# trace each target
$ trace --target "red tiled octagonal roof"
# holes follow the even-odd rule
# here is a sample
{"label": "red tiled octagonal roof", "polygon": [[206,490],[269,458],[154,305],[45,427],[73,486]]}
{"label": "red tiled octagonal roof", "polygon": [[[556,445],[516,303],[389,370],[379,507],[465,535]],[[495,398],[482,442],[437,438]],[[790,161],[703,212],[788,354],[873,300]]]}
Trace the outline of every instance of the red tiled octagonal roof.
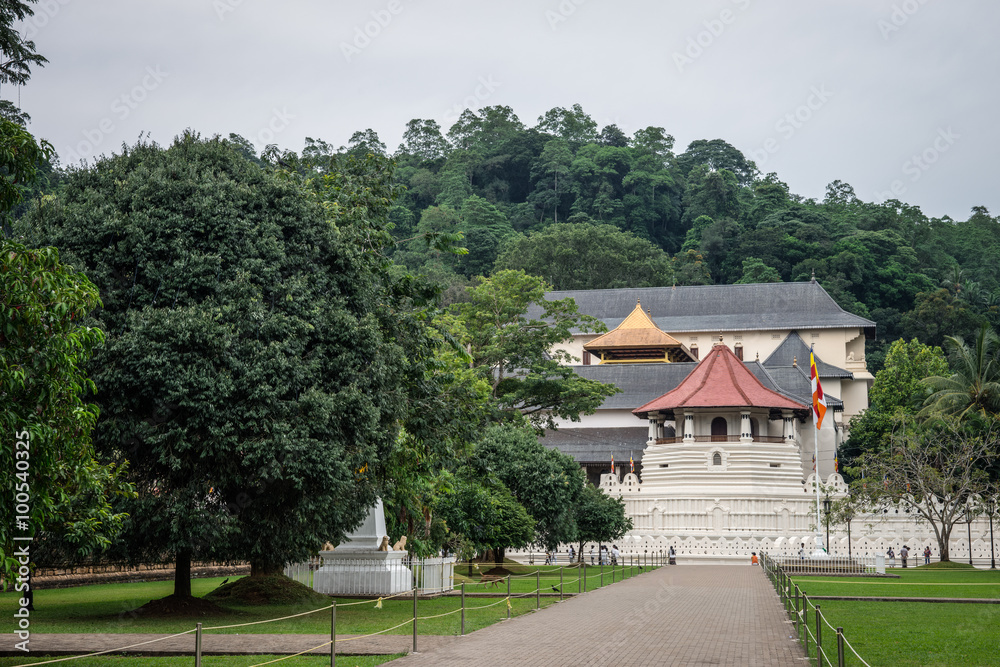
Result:
{"label": "red tiled octagonal roof", "polygon": [[641,416],[646,413],[684,408],[747,407],[789,409],[803,410],[807,407],[765,387],[725,345],[716,345],[684,380],[673,390],[634,410],[634,414]]}

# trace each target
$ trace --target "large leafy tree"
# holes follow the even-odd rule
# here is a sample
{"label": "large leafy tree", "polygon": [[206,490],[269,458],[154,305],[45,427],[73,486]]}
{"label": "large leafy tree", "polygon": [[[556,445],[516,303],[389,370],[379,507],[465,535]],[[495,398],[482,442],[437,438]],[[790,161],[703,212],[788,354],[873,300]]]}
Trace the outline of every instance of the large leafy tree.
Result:
{"label": "large leafy tree", "polygon": [[[15,28],[13,24],[35,14],[32,6],[36,0],[25,2],[18,0],[4,0],[0,5],[0,84],[24,85],[30,77],[32,65],[41,67],[49,61],[35,51],[35,45],[33,41],[24,38],[21,32]],[[10,101],[0,99],[0,116],[4,119],[24,126],[28,116]]]}
{"label": "large leafy tree", "polygon": [[582,562],[584,546],[587,542],[612,542],[624,536],[633,526],[632,520],[625,515],[625,507],[623,499],[610,496],[593,485],[587,484],[582,492],[575,509],[575,520],[578,528],[579,558]]}
{"label": "large leafy tree", "polygon": [[[469,351],[472,366],[490,386],[492,399],[498,409],[512,416],[521,415],[537,428],[554,428],[556,418],[578,421],[581,413],[592,414],[608,396],[618,393],[617,387],[581,378],[565,363],[573,360],[570,354],[556,346],[571,339],[574,331],[601,331],[604,325],[593,318],[579,314],[573,299],[547,300],[544,294],[552,288],[543,280],[520,271],[504,270],[496,273],[469,290],[470,301],[453,305],[450,310],[461,330],[456,334]],[[529,307],[537,309],[529,315]]]}
{"label": "large leafy tree", "polygon": [[337,542],[362,519],[374,500],[382,466],[394,444],[409,371],[403,351],[408,332],[396,327],[382,272],[381,248],[390,238],[383,219],[392,199],[391,174],[376,157],[347,158],[343,169],[306,184],[277,176],[247,161],[229,142],[186,134],[167,149],[141,144],[70,175],[63,194],[31,215],[30,236],[62,247],[77,269],[85,270],[105,296],[95,320],[108,332],[108,343],[93,364],[102,416],[96,439],[101,452],[115,461],[130,460],[140,497],[133,524],[133,546],[151,545],[177,559],[176,594],[189,594],[188,566],[193,557],[209,555],[250,561],[253,575],[275,572],[286,562],[306,557],[327,540]]}
{"label": "large leafy tree", "polygon": [[[530,430],[511,425],[492,426],[476,444],[474,452],[475,462],[484,475],[494,475],[525,508],[535,521],[535,535],[532,541],[549,549],[554,549],[561,544],[574,541],[577,535],[576,508],[586,485],[585,474],[576,461],[571,457],[544,446]],[[504,553],[500,552],[497,556],[502,559]]]}
{"label": "large leafy tree", "polygon": [[925,383],[925,378],[944,375],[948,372],[948,366],[941,348],[925,345],[916,339],[909,341],[900,339],[893,342],[887,352],[883,368],[877,372],[869,396],[869,408],[852,419],[849,428],[849,439],[842,445],[841,452],[842,459],[849,462],[864,452],[885,450],[889,445],[889,437],[896,419],[902,414],[914,419],[931,391]]}
{"label": "large leafy tree", "polygon": [[132,489],[120,479],[121,468],[96,462],[91,437],[99,411],[97,405],[83,401],[95,386],[86,376],[83,366],[105,338],[100,330],[83,324],[85,317],[100,304],[97,290],[86,277],[63,264],[55,247],[32,249],[4,238],[0,242],[0,310],[4,322],[0,335],[0,426],[5,434],[0,463],[6,472],[0,478],[0,490],[6,500],[0,513],[0,575],[6,584],[14,582],[18,568],[14,547],[26,547],[26,542],[14,543],[14,537],[35,536],[36,544],[27,543],[29,555],[37,552],[38,541],[57,542],[74,557],[83,557],[108,544],[121,527],[124,515],[113,510],[109,501],[116,494],[130,495]]}
{"label": "large leafy tree", "polygon": [[448,529],[453,541],[467,544],[476,552],[492,551],[497,562],[503,563],[503,555],[507,549],[526,547],[534,541],[536,523],[524,507],[503,484],[481,479],[466,469],[451,489],[437,496],[434,508]]}
{"label": "large leafy tree", "polygon": [[884,450],[865,452],[848,471],[856,478],[852,483],[851,509],[879,513],[894,505],[915,514],[933,528],[942,562],[950,560],[949,545],[952,531],[956,523],[962,522],[976,510],[977,499],[992,494],[992,488],[987,470],[1000,458],[1000,445],[995,428],[973,428],[953,418],[929,420],[925,424],[901,417],[894,421],[889,444]]}

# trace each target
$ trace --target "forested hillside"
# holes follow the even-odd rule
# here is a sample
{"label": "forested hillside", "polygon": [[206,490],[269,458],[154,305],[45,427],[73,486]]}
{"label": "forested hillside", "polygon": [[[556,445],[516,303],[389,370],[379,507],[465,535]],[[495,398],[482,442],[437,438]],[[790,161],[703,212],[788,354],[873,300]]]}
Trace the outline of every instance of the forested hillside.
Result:
{"label": "forested hillside", "polygon": [[[465,111],[449,129],[424,118],[409,121],[398,149],[390,150],[372,129],[355,132],[346,148],[309,138],[301,154],[272,147],[259,158],[247,140],[230,135],[251,159],[282,163],[340,153],[389,155],[396,160],[395,180],[404,187],[390,213],[398,243],[394,262],[430,276],[446,287],[446,300],[460,300],[472,278],[499,269],[520,269],[544,277],[558,289],[807,280],[813,275],[844,308],[878,322],[878,339],[869,349],[869,368],[880,369],[884,346],[900,336],[939,346],[945,335],[969,336],[983,322],[1000,325],[1000,224],[984,207],[972,207],[969,219],[928,218],[918,208],[896,200],[876,203],[859,200],[850,184],[832,181],[822,202],[795,195],[776,173],[761,174],[754,163],[723,139],[696,140],[679,153],[667,128],[651,126],[628,136],[613,124],[602,128],[579,106],[550,109],[533,124],[523,122],[510,107],[494,106]],[[460,233],[468,254],[455,255],[428,241]]]}
{"label": "forested hillside", "polygon": [[[601,129],[579,105],[549,110],[533,125],[523,122],[509,107],[495,106],[466,112],[447,130],[432,120],[411,120],[395,153],[398,182],[407,188],[392,213],[399,239],[412,239],[396,252],[396,261],[453,285],[498,268],[518,268],[546,277],[557,289],[806,280],[813,274],[845,309],[877,321],[880,331],[869,357],[875,370],[880,367],[883,345],[902,336],[938,345],[945,335],[970,335],[982,321],[1000,324],[1000,223],[983,207],[974,207],[968,220],[927,218],[918,208],[896,200],[879,203],[861,201],[847,182],[831,182],[822,201],[796,196],[776,173],[761,174],[754,163],[723,139],[697,140],[678,153],[668,129],[651,126],[627,136],[614,124]],[[458,257],[427,249],[421,234],[462,231],[469,254]],[[387,152],[373,129],[356,133],[345,150]]]}

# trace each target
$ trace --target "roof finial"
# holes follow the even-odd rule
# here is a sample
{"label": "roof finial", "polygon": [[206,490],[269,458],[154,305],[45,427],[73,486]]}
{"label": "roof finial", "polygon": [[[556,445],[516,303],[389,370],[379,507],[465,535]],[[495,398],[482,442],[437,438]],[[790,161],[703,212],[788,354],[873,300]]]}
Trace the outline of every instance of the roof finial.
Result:
{"label": "roof finial", "polygon": [[816,282],[815,269],[813,268],[811,273],[811,277],[810,282],[814,284]]}
{"label": "roof finial", "polygon": [[757,351],[756,356],[756,361],[758,362],[760,361],[759,356],[759,351]]}
{"label": "roof finial", "polygon": [[793,367],[797,367],[797,357],[795,356],[793,356]]}

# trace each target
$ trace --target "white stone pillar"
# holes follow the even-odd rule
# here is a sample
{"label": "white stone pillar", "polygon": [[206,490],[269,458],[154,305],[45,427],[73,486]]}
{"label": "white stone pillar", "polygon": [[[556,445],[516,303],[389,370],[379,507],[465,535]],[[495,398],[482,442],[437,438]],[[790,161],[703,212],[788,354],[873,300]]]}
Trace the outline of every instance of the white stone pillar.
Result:
{"label": "white stone pillar", "polygon": [[741,430],[740,443],[749,443],[753,440],[751,431],[750,412],[749,410],[741,411]]}
{"label": "white stone pillar", "polygon": [[685,442],[694,442],[694,414],[689,412],[684,412],[684,427],[683,438]]}
{"label": "white stone pillar", "polygon": [[794,417],[792,412],[787,410],[782,411],[783,423],[783,438],[788,443],[794,443]]}
{"label": "white stone pillar", "polygon": [[657,420],[651,413],[648,417],[648,439],[651,443],[655,441],[658,437]]}

